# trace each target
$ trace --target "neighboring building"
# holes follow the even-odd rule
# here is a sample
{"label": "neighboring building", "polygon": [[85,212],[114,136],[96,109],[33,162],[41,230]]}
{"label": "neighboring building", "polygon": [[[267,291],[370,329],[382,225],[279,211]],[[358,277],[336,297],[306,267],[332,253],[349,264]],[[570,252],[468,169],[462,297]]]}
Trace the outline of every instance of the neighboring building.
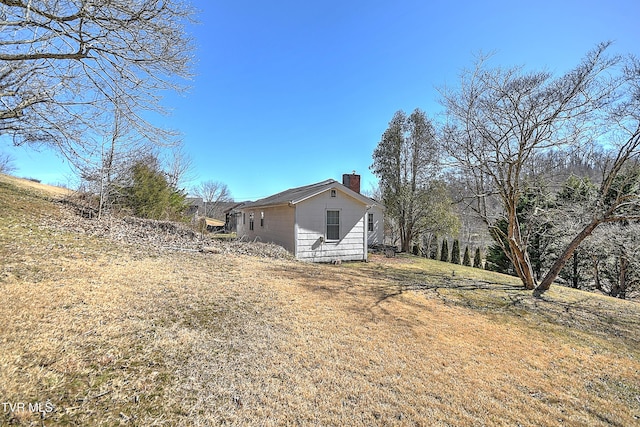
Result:
{"label": "neighboring building", "polygon": [[[211,202],[207,203],[200,197],[188,197],[184,200],[187,206],[186,213],[187,216],[192,217],[196,220],[200,217],[205,217],[206,222],[208,231],[235,231],[235,224],[227,222],[229,219],[227,213],[239,204],[235,202]],[[206,216],[205,215],[205,207],[208,212]]]}
{"label": "neighboring building", "polygon": [[225,218],[225,230],[230,233],[237,233],[237,222],[239,214],[239,208],[246,203],[245,202],[235,203],[231,206],[224,210]]}
{"label": "neighboring building", "polygon": [[360,194],[360,176],[355,174],[344,174],[342,184],[332,179],[302,187],[294,188],[257,201],[244,203],[234,209],[236,220],[238,238],[275,243],[282,246],[293,254],[297,259],[316,262],[325,262],[355,260],[367,260],[367,246],[383,244],[383,207],[376,201]]}
{"label": "neighboring building", "polygon": [[225,230],[225,221],[220,220],[211,218],[204,218],[205,223],[207,231],[212,232],[224,232]]}

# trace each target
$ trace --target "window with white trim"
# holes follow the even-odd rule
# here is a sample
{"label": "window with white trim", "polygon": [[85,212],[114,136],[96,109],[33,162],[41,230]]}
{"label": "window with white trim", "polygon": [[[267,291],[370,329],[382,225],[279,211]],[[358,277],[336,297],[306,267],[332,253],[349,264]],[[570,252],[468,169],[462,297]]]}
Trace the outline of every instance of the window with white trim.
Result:
{"label": "window with white trim", "polygon": [[326,241],[336,241],[340,239],[340,210],[326,210]]}
{"label": "window with white trim", "polygon": [[374,214],[372,213],[368,213],[368,230],[369,232],[373,232],[374,230]]}

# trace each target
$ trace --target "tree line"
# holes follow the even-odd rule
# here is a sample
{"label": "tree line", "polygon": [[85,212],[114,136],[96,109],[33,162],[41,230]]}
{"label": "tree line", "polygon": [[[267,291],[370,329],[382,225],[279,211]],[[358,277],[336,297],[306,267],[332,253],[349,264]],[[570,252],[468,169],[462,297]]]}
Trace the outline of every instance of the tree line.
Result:
{"label": "tree line", "polygon": [[[459,87],[440,87],[441,103],[445,110],[444,120],[438,124],[418,108],[408,117],[401,110],[394,115],[373,154],[372,170],[379,179],[381,197],[404,251],[439,228],[428,222],[439,217],[428,214],[429,204],[440,205],[450,217],[454,201],[473,211],[483,222],[494,243],[488,254],[489,266],[507,271],[519,277],[524,287],[538,295],[544,292],[559,278],[575,286],[592,287],[620,297],[626,297],[630,289],[637,289],[637,229],[640,214],[640,63],[636,57],[607,54],[611,43],[602,43],[586,54],[579,64],[564,75],[556,76],[546,71],[529,71],[521,67],[489,67],[489,57],[480,57],[473,66],[461,73]],[[557,178],[565,172],[570,161],[580,166],[560,183]],[[455,236],[456,221],[447,219],[442,229]],[[445,181],[443,196],[429,191],[430,186]]]}
{"label": "tree line", "polygon": [[442,241],[441,246],[438,246],[438,241],[437,236],[434,239],[434,243],[427,248],[424,247],[422,251],[414,250],[414,255],[420,255],[435,260],[439,260],[443,262],[448,262],[476,268],[484,268],[480,246],[475,248],[473,259],[471,257],[471,252],[468,245],[465,248],[464,253],[461,259],[461,247],[459,239],[454,239],[452,245],[451,251],[449,252],[448,238],[444,238]]}
{"label": "tree line", "polygon": [[[585,256],[591,256],[590,280],[596,288],[617,282],[611,294],[626,295],[629,284],[635,283],[635,231],[639,218],[638,160],[640,141],[640,61],[633,56],[609,55],[610,43],[602,43],[586,54],[579,64],[562,75],[516,67],[491,67],[489,57],[481,57],[460,75],[459,84],[439,88],[445,119],[437,124],[418,108],[408,115],[401,111],[394,115],[373,154],[372,170],[380,180],[380,195],[393,222],[392,233],[407,253],[416,242],[433,240],[435,235],[455,235],[461,225],[451,208],[452,202],[461,203],[481,220],[524,287],[542,293],[571,266],[570,283],[585,283],[578,278]],[[15,145],[48,146],[67,158],[89,182],[99,185],[100,209],[128,193],[128,202],[134,198],[132,187],[136,179],[168,186],[172,205],[180,191],[177,178],[186,168],[185,158],[175,154],[171,165],[144,156],[170,146],[179,152],[178,133],[152,124],[152,117],[166,112],[160,101],[164,91],[183,91],[191,74],[194,47],[186,29],[195,12],[188,2],[179,0],[68,1],[0,0],[0,136],[10,138]],[[578,173],[565,191],[547,183],[554,170],[541,165],[541,159],[556,153],[568,153],[593,165],[590,175]],[[613,259],[593,256],[587,249],[600,235],[601,246],[623,242],[605,252],[620,254]],[[546,217],[567,218],[561,227],[545,221]],[[6,156],[2,161],[5,170],[13,166]],[[561,191],[582,193],[578,199]],[[114,176],[130,181],[123,187]],[[545,244],[554,250],[538,251]]]}

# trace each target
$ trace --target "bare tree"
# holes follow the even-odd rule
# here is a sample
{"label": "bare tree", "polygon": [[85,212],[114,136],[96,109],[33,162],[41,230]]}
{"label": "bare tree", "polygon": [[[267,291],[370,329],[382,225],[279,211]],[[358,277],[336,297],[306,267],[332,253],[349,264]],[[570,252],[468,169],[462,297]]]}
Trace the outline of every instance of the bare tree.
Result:
{"label": "bare tree", "polygon": [[109,134],[96,136],[93,144],[96,148],[91,155],[84,156],[80,159],[76,159],[75,166],[85,186],[85,190],[99,196],[99,200],[97,212],[98,219],[101,219],[104,213],[109,211],[113,204],[118,198],[120,189],[125,187],[130,179],[129,172],[134,164],[142,158],[155,150],[148,141],[132,130],[129,121],[125,120],[121,111],[116,107],[113,113],[113,119]]}
{"label": "bare tree", "polygon": [[171,186],[177,188],[182,187],[193,179],[193,163],[192,159],[184,150],[184,146],[180,144],[172,147],[168,152],[166,162],[166,172],[168,181]]}
{"label": "bare tree", "polygon": [[[622,220],[621,208],[637,202],[637,196],[620,193],[611,197],[617,177],[638,156],[637,62],[632,62],[623,78],[616,70],[623,58],[604,55],[610,43],[603,43],[587,55],[581,64],[563,76],[555,78],[548,72],[525,73],[522,68],[488,69],[484,57],[479,60],[475,68],[464,72],[458,90],[441,89],[443,104],[447,109],[449,122],[445,133],[448,152],[466,177],[468,194],[473,202],[472,206],[488,225],[526,288],[542,292],[547,289],[580,243],[601,223]],[[586,144],[607,136],[609,145],[617,144],[617,149],[603,175],[600,202],[594,209],[593,220],[584,226],[538,284],[529,254],[529,233],[520,221],[517,210],[527,184],[535,180],[537,174],[549,171],[536,171],[535,160],[541,154],[561,149],[582,150]],[[628,132],[627,137],[611,140],[611,133],[603,132],[604,119],[609,126],[615,118],[620,130]],[[495,226],[501,218],[507,223],[506,232]],[[490,197],[498,198],[497,210],[491,210]],[[623,215],[629,219],[635,215]]]}
{"label": "bare tree", "polygon": [[223,182],[209,180],[202,182],[196,187],[193,189],[193,193],[197,196],[203,199],[205,211],[205,216],[212,218],[221,217],[224,209],[224,203],[230,202],[234,201],[227,186]]}
{"label": "bare tree", "polygon": [[10,135],[16,145],[41,143],[55,148],[73,163],[80,157],[94,155],[99,146],[91,144],[92,135],[109,135],[114,104],[121,112],[123,121],[142,136],[155,143],[170,141],[174,133],[152,125],[148,120],[150,113],[164,113],[159,96],[160,91],[185,89],[176,78],[189,78],[192,44],[185,31],[185,25],[193,14],[192,8],[182,0],[124,0],[116,2],[108,0],[0,0],[0,134]]}
{"label": "bare tree", "polygon": [[603,166],[601,183],[596,202],[593,208],[591,220],[586,224],[569,244],[551,267],[537,288],[538,293],[548,290],[560,271],[581,243],[599,226],[606,223],[640,221],[640,62],[635,58],[629,58],[624,70],[622,82],[615,87],[617,94],[615,101],[606,111],[607,132],[602,136],[610,147],[610,156]]}
{"label": "bare tree", "polygon": [[16,170],[16,167],[14,163],[15,159],[9,154],[0,152],[0,173],[6,174],[10,174]]}

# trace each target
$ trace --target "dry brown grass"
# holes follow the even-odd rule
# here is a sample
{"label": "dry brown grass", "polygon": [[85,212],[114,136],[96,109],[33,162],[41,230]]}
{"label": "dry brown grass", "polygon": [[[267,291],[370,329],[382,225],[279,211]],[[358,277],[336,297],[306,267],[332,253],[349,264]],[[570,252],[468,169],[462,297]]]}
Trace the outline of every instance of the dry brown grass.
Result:
{"label": "dry brown grass", "polygon": [[311,265],[290,261],[210,254],[161,252],[37,226],[39,214],[60,215],[46,198],[0,178],[0,289],[4,303],[0,308],[0,401],[5,402],[49,402],[56,410],[42,414],[3,411],[0,424],[35,425],[438,425],[446,426],[637,425],[640,421],[640,305],[558,288],[538,300],[517,287],[510,277],[413,258],[391,260],[375,257],[368,264]]}
{"label": "dry brown grass", "polygon": [[0,179],[2,182],[23,188],[29,189],[41,195],[47,195],[53,197],[61,197],[68,196],[71,192],[69,189],[45,184],[39,182],[18,178],[10,175],[0,174]]}

